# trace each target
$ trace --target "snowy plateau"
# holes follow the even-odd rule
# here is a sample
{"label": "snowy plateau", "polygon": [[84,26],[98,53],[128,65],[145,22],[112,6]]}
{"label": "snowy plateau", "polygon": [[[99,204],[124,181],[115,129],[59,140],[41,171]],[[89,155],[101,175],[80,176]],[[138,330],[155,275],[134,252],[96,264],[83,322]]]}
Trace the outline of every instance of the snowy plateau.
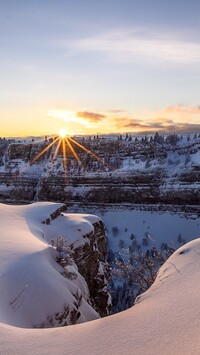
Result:
{"label": "snowy plateau", "polygon": [[[66,177],[60,151],[56,160],[52,161],[53,147],[31,164],[36,155],[49,144],[45,141],[14,141],[0,140],[0,240],[1,244],[0,277],[0,354],[89,354],[136,354],[200,354],[200,312],[198,307],[200,295],[200,223],[199,219],[200,181],[200,138],[186,136],[179,139],[173,135],[163,141],[162,137],[134,140],[128,136],[124,139],[89,139],[83,142],[100,160],[85,152],[79,152],[82,167],[69,152]],[[162,258],[162,266],[157,269],[147,290],[135,298],[134,306],[122,312],[105,317],[110,314],[111,301],[108,287],[109,271],[106,259],[106,234],[111,266],[115,259],[121,260],[121,270],[136,256],[132,266],[147,260]],[[124,273],[115,275],[115,285],[123,283]]]}

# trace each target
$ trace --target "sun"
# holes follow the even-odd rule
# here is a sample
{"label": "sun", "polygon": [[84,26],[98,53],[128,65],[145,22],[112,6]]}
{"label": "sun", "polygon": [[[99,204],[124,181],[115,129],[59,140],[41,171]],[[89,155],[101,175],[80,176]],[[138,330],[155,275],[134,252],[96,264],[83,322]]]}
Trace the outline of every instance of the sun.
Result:
{"label": "sun", "polygon": [[59,131],[59,135],[61,138],[65,138],[67,136],[67,132],[66,129],[62,129]]}

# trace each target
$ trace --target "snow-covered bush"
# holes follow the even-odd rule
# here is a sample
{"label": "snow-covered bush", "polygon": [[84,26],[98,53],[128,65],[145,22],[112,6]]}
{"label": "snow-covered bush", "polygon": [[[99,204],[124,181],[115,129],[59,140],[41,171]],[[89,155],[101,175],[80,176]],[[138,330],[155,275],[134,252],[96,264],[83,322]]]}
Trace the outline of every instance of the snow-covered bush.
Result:
{"label": "snow-covered bush", "polygon": [[[49,244],[53,247],[58,251],[58,255],[57,259],[58,263],[62,266],[64,270],[62,274],[65,277],[72,280],[77,278],[78,276],[75,271],[76,267],[76,266],[73,259],[73,253],[74,253],[71,247],[67,245],[67,240],[60,236],[59,236],[54,239],[51,240]],[[73,266],[75,267],[70,267]]]}

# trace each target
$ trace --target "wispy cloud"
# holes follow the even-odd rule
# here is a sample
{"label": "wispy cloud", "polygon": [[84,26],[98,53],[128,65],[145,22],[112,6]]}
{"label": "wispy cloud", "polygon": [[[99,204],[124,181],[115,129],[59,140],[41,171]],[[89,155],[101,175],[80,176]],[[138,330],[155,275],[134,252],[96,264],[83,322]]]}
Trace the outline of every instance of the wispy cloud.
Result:
{"label": "wispy cloud", "polygon": [[117,130],[140,132],[153,132],[158,131],[163,132],[178,131],[183,132],[185,131],[200,132],[200,106],[178,105],[167,107],[157,111],[148,111],[144,113],[130,113],[125,116],[119,116],[117,113],[112,115],[111,119],[113,127]]}
{"label": "wispy cloud", "polygon": [[178,113],[183,115],[187,114],[192,115],[196,114],[200,115],[200,105],[194,106],[178,105],[174,105],[176,106],[170,106],[164,109],[162,112],[171,114],[176,114]]}
{"label": "wispy cloud", "polygon": [[82,112],[78,112],[76,113],[76,117],[83,118],[90,121],[94,122],[98,122],[107,117],[106,116],[106,115],[99,113],[92,112],[88,111],[84,111]]}
{"label": "wispy cloud", "polygon": [[156,118],[142,122],[141,120],[138,120],[127,117],[125,119],[125,117],[120,119],[119,118],[115,119],[115,127],[117,131],[130,132],[147,133],[159,131],[160,132],[200,132],[200,124],[196,123],[188,123],[183,121],[178,123],[175,121],[164,118],[160,119]]}
{"label": "wispy cloud", "polygon": [[77,123],[87,127],[88,128],[96,128],[101,121],[106,118],[106,115],[99,113],[88,111],[79,111],[81,112],[70,111],[59,109],[55,109],[53,110],[49,110],[48,112],[48,116],[54,118],[62,120],[66,122],[73,123]]}
{"label": "wispy cloud", "polygon": [[146,128],[149,126],[141,121],[143,120],[132,118],[127,116],[123,116],[121,117],[112,117],[112,123],[115,127],[117,129],[133,129],[133,130]]}
{"label": "wispy cloud", "polygon": [[119,117],[115,116],[112,119],[116,129],[125,130],[130,130],[141,132],[159,131],[163,132],[178,131],[182,132],[187,131],[196,132],[200,132],[200,106],[173,105],[173,106],[167,107],[159,111],[149,111],[144,114],[140,114],[134,113],[134,116]]}
{"label": "wispy cloud", "polygon": [[127,112],[126,110],[122,109],[113,109],[109,110],[109,113],[112,114],[122,114],[123,112],[123,114]]}
{"label": "wispy cloud", "polygon": [[66,122],[74,123],[78,123],[83,125],[87,125],[87,123],[85,119],[76,116],[76,112],[72,111],[70,111],[59,109],[55,109],[53,110],[49,110],[48,112],[48,116],[53,118],[62,120]]}
{"label": "wispy cloud", "polygon": [[[182,132],[187,131],[196,132],[200,132],[200,122],[199,118],[200,114],[200,107],[198,106],[175,105],[173,106],[167,107],[159,111],[150,111],[143,113],[128,113],[124,110],[110,110],[104,113],[100,112],[95,112],[87,110],[77,112],[58,109],[49,111],[48,115],[53,118],[60,119],[67,123],[82,125],[83,129],[87,131],[91,129],[91,134],[96,132],[96,130],[101,133],[122,132],[132,132],[147,133],[159,131],[160,132],[173,132],[177,131]],[[122,114],[126,112],[126,116]]]}
{"label": "wispy cloud", "polygon": [[69,40],[60,42],[69,49],[80,52],[81,51],[90,52],[105,53],[109,55],[113,55],[113,58],[117,60],[128,61],[130,62],[140,60],[150,60],[158,62],[167,62],[185,64],[200,63],[200,43],[181,39],[179,38],[174,38],[170,35],[168,36],[164,33],[156,33],[149,35],[149,33],[144,31],[141,33],[132,29],[121,29],[119,30],[113,31],[86,38]]}

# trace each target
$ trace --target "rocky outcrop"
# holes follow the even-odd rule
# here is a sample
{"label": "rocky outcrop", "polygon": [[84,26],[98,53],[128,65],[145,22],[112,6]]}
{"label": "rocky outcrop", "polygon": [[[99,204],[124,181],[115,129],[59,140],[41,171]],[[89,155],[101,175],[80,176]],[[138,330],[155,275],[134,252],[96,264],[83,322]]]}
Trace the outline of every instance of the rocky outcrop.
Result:
{"label": "rocky outcrop", "polygon": [[81,308],[83,300],[83,296],[81,291],[79,290],[72,294],[75,300],[73,303],[73,307],[66,304],[63,308],[63,310],[54,314],[48,315],[46,319],[42,323],[38,324],[33,324],[32,328],[45,328],[60,327],[77,324],[79,321],[80,316],[81,318]]}
{"label": "rocky outcrop", "polygon": [[61,207],[57,208],[54,212],[50,214],[50,216],[43,221],[42,220],[42,224],[47,224],[48,226],[51,222],[52,221],[54,220],[59,216],[63,214],[61,213],[67,210],[66,204],[65,206],[64,203]]}
{"label": "rocky outcrop", "polygon": [[0,201],[4,202],[17,203],[27,203],[33,201],[37,190],[38,184],[38,177],[30,176],[19,175],[18,173],[6,172],[2,172],[4,173],[0,173]]}
{"label": "rocky outcrop", "polygon": [[[68,244],[68,248],[70,248],[73,255],[73,259],[78,269],[78,271],[84,278],[89,290],[89,302],[101,317],[111,314],[111,299],[108,290],[108,283],[110,276],[110,271],[106,261],[107,253],[105,231],[103,223],[100,219],[92,224],[93,230],[89,233],[82,235],[83,242],[77,246],[77,239],[75,243],[71,242]],[[42,222],[42,224],[51,225],[56,218],[63,215],[63,213],[66,209],[66,205],[61,205]],[[64,268],[62,275],[67,278],[70,278],[71,273],[66,270],[65,267],[66,261],[62,258],[62,252],[61,256],[58,260],[59,264]]]}
{"label": "rocky outcrop", "polygon": [[74,259],[80,273],[85,279],[87,283],[90,293],[90,300],[93,307],[101,316],[105,316],[111,314],[111,302],[110,295],[107,288],[110,275],[110,273],[106,259],[107,252],[106,247],[106,243],[105,232],[103,224],[101,220],[93,225],[95,230],[89,234],[85,235],[84,238],[88,238],[89,242],[78,248],[74,249]]}
{"label": "rocky outcrop", "polygon": [[198,204],[200,197],[200,172],[191,170],[187,172],[185,171],[172,179],[166,173],[165,169],[157,169],[150,172],[143,172],[120,174],[112,174],[112,176],[80,177],[68,177],[67,186],[63,177],[50,177],[44,179],[40,187],[39,196],[41,200],[54,200],[61,201],[65,203],[84,203],[88,202],[105,204],[110,203],[119,203],[150,204],[158,203],[169,204],[184,204],[186,200],[190,205]]}
{"label": "rocky outcrop", "polygon": [[[48,142],[44,142],[37,144],[31,143],[25,144],[27,143],[13,143],[9,145],[7,152],[7,161],[9,167],[9,162],[13,160],[21,159],[26,162],[31,162],[48,146]],[[46,154],[39,156],[36,161],[38,163],[45,160],[50,154],[51,153],[51,149],[46,152]]]}

